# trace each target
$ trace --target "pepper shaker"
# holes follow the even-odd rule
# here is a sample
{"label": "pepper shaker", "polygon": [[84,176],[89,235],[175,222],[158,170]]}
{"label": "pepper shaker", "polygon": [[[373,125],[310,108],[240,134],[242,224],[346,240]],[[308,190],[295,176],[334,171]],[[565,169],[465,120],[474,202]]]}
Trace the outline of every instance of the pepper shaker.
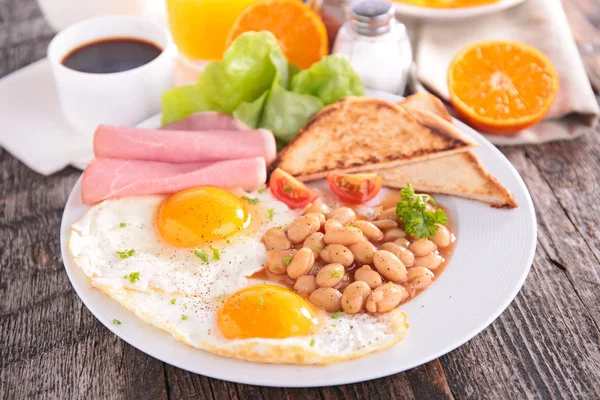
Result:
{"label": "pepper shaker", "polygon": [[350,4],[348,11],[348,18],[338,33],[333,49],[333,53],[345,54],[367,88],[402,95],[405,90],[412,64],[412,50],[410,42],[405,26],[395,20],[393,6],[389,1],[381,0],[360,0]]}

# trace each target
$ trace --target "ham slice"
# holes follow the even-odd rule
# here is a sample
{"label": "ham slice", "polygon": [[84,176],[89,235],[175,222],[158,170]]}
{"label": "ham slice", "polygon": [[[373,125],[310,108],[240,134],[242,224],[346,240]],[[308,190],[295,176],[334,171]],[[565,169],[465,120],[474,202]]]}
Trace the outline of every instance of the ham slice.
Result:
{"label": "ham slice", "polygon": [[151,161],[174,163],[190,163],[260,157],[264,157],[268,166],[275,158],[276,154],[276,144],[273,134],[268,130],[261,129],[241,131],[237,130],[207,131],[154,130],[131,127],[123,127],[100,125],[95,132],[94,141],[94,152],[96,157]]}
{"label": "ham slice", "polygon": [[243,130],[250,130],[248,126],[231,116],[226,114],[223,114],[213,111],[207,112],[199,112],[191,115],[183,119],[164,126],[160,129],[167,130],[200,131],[208,131],[215,130],[219,131],[230,130],[236,131]]}
{"label": "ham slice", "polygon": [[89,164],[84,173],[82,183],[82,199],[85,204],[94,203],[111,198],[140,195],[161,194],[168,194],[196,186],[216,186],[224,188],[237,188],[252,189],[266,182],[266,167],[264,158],[260,157],[215,162],[187,163],[178,164],[132,160],[101,158],[96,158]]}

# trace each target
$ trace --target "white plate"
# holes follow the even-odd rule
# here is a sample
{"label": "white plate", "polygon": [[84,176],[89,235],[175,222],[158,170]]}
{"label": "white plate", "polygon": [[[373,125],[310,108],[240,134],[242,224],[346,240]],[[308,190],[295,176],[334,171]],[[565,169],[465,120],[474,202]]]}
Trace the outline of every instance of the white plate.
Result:
{"label": "white plate", "polygon": [[[532,263],[536,244],[536,221],[532,201],[523,181],[509,162],[495,147],[466,125],[455,121],[459,128],[477,140],[482,146],[474,151],[490,171],[514,193],[520,208],[512,210],[498,210],[481,203],[447,196],[436,196],[450,211],[458,238],[453,256],[444,272],[431,288],[401,308],[407,313],[410,326],[407,338],[395,347],[355,360],[338,363],[328,366],[303,366],[259,364],[222,357],[189,347],[173,339],[171,335],[140,320],[105,294],[90,287],[88,279],[74,263],[67,247],[70,226],[84,214],[89,207],[82,204],[80,180],[76,183],[65,207],[61,228],[61,250],[66,269],[73,286],[85,305],[105,326],[131,345],[148,354],[172,365],[207,376],[224,380],[255,385],[290,387],[307,387],[346,384],[382,377],[410,369],[448,353],[475,336],[495,320],[514,298],[523,284]],[[142,125],[158,127],[159,118],[153,118]],[[379,96],[397,102],[397,96]],[[111,322],[116,318],[123,323],[117,326]]]}
{"label": "white plate", "polygon": [[450,9],[423,7],[395,2],[394,4],[397,17],[401,18],[403,16],[426,19],[449,20],[462,19],[474,17],[496,12],[509,8],[521,3],[526,0],[500,0],[499,2],[481,6]]}

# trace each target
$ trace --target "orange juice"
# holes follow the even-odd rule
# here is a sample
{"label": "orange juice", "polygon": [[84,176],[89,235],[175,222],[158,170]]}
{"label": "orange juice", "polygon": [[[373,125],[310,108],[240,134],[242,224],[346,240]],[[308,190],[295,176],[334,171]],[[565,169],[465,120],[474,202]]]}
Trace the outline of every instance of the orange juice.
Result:
{"label": "orange juice", "polygon": [[227,36],[238,15],[249,5],[260,0],[166,0],[169,24],[173,39],[181,52],[189,58],[203,60],[220,60],[225,50]]}

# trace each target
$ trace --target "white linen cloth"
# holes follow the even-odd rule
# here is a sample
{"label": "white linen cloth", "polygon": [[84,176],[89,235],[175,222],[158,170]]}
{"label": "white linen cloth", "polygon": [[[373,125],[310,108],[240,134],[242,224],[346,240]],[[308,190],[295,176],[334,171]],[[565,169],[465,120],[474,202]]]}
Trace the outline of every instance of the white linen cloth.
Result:
{"label": "white linen cloth", "polygon": [[50,64],[47,59],[43,59],[0,79],[0,109],[2,113],[0,132],[0,147],[5,149],[31,169],[43,175],[49,175],[62,169],[68,165],[83,169],[92,158],[92,140],[74,131],[62,116]]}
{"label": "white linen cloth", "polygon": [[413,42],[418,81],[428,90],[445,100],[449,100],[447,81],[447,69],[455,54],[465,47],[477,41],[493,39],[505,39],[525,42],[539,49],[549,57],[560,75],[559,93],[550,111],[542,122],[514,136],[485,135],[492,143],[506,145],[541,143],[556,140],[573,139],[593,129],[598,121],[600,111],[570,29],[560,0],[526,0],[522,4],[500,12],[463,20],[451,21],[431,21],[399,20],[406,24]]}

